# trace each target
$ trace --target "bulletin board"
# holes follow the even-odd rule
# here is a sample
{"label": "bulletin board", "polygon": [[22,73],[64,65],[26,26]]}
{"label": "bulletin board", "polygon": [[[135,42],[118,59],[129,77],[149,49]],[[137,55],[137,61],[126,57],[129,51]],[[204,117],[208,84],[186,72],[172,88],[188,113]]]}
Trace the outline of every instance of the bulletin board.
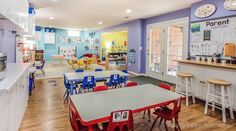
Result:
{"label": "bulletin board", "polygon": [[199,55],[212,56],[216,54],[222,54],[224,45],[226,43],[236,43],[236,17],[224,17],[226,18],[221,18],[212,20],[197,22],[191,23],[191,32],[190,39],[191,37],[190,46],[190,55],[193,56]]}
{"label": "bulletin board", "polygon": [[76,50],[77,50],[76,46],[60,46],[59,49],[59,54],[64,56],[64,59],[75,59],[76,57]]}

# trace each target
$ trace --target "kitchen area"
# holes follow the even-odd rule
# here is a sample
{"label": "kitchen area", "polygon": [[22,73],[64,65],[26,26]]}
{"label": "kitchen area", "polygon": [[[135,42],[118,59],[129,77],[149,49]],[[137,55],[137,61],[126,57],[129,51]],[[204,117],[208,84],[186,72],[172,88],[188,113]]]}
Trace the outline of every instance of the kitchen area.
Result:
{"label": "kitchen area", "polygon": [[[17,36],[22,38],[26,35],[31,35],[31,31],[33,27],[29,20],[31,16],[29,13],[29,5],[27,0],[23,0],[19,1],[15,0],[2,0],[0,3],[0,113],[0,130],[5,131],[15,131],[19,129],[22,120],[28,104],[29,90],[28,85],[29,87],[29,68],[31,67],[31,63],[23,63],[23,53],[22,56],[22,61],[18,60],[20,54],[16,52]],[[31,25],[32,27],[28,26]]]}

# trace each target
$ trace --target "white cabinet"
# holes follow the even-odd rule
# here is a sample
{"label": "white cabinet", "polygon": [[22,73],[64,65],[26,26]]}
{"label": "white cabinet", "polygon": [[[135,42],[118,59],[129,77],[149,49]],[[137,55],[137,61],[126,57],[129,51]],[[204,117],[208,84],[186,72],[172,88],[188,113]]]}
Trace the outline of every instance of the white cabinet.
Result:
{"label": "white cabinet", "polygon": [[[228,81],[232,83],[231,90],[232,95],[233,97],[233,101],[236,101],[236,70],[223,68],[214,67],[208,66],[191,64],[183,63],[178,63],[179,72],[185,72],[192,73],[194,77],[194,85],[193,83],[194,88],[194,92],[197,98],[204,100],[206,99],[207,85],[207,80],[210,79],[220,79]],[[236,102],[234,102],[233,105],[234,110],[236,110]]]}
{"label": "white cabinet", "polygon": [[28,26],[28,7],[29,5],[27,0],[1,0],[0,3],[0,14],[1,14],[8,19],[23,29],[27,30]]}
{"label": "white cabinet", "polygon": [[0,117],[0,131],[16,131],[19,129],[22,119],[23,121],[24,114],[26,110],[28,101],[28,94],[29,96],[28,87],[28,71],[25,71],[19,78],[19,79],[15,81],[8,91],[0,93],[0,112],[1,110]]}

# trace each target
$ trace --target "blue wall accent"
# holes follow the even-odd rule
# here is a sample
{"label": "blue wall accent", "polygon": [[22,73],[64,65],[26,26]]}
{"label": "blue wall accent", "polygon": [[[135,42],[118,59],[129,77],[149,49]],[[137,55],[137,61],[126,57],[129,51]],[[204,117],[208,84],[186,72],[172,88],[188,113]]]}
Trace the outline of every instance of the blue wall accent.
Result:
{"label": "blue wall accent", "polygon": [[41,40],[38,41],[38,49],[40,49],[44,50],[44,59],[47,61],[51,61],[51,56],[55,54],[58,54],[60,45],[61,46],[76,46],[77,48],[77,57],[79,57],[83,55],[83,54],[90,53],[98,53],[99,55],[100,49],[100,34],[98,32],[94,31],[80,31],[80,38],[81,38],[85,39],[90,38],[89,33],[94,32],[96,32],[95,37],[93,37],[99,39],[99,44],[97,44],[99,48],[98,51],[92,50],[86,50],[83,48],[87,45],[92,45],[89,43],[67,43],[59,41],[59,37],[68,37],[68,30],[62,29],[56,29],[55,34],[56,32],[56,43],[54,44],[46,44],[44,41],[44,28],[42,28],[41,33]]}

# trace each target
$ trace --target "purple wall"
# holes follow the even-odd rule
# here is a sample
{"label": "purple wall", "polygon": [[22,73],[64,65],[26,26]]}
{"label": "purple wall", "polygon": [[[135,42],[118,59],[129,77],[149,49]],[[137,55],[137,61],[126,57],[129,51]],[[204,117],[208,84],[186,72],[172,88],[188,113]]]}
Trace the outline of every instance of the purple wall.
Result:
{"label": "purple wall", "polygon": [[135,20],[130,22],[122,24],[107,28],[100,30],[101,33],[116,31],[126,29],[128,30],[128,52],[131,49],[135,49],[136,51],[136,62],[137,63],[128,65],[128,70],[137,73],[142,73],[142,69],[141,65],[142,61],[142,50],[140,50],[140,47],[142,47],[143,25],[143,20]]}
{"label": "purple wall", "polygon": [[[226,0],[206,0],[202,1],[192,4],[191,9],[191,21],[194,22],[199,21],[212,19],[217,18],[228,16],[231,16],[236,15],[236,11],[232,11],[226,10],[224,8],[224,1]],[[216,5],[217,9],[215,13],[211,16],[207,18],[201,19],[200,19],[196,17],[195,16],[194,14],[196,9],[202,5],[204,5],[205,4],[212,4]]]}

